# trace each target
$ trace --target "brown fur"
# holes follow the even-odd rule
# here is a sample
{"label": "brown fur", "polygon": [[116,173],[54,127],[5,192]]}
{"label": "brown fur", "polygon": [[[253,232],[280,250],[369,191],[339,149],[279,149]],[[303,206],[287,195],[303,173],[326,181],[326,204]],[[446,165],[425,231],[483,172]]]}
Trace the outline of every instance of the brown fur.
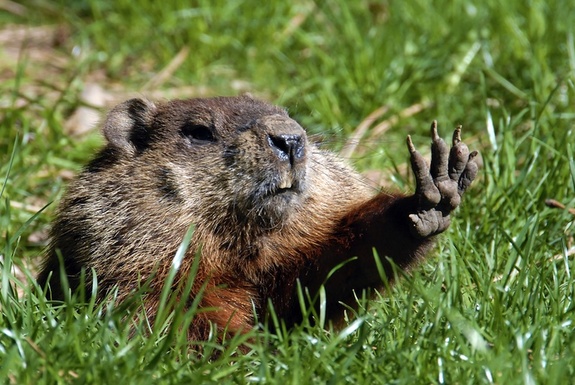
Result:
{"label": "brown fur", "polygon": [[408,215],[421,212],[421,197],[373,192],[359,175],[335,156],[308,143],[303,129],[282,109],[246,96],[225,98],[178,100],[158,105],[137,99],[126,102],[112,110],[105,123],[103,131],[108,143],[70,186],[60,205],[52,230],[52,240],[39,281],[44,286],[50,278],[51,297],[63,299],[59,274],[58,252],[63,256],[65,270],[72,289],[77,288],[81,271],[85,271],[91,283],[91,269],[97,272],[99,299],[117,286],[121,301],[152,276],[150,291],[146,296],[146,306],[152,318],[158,306],[159,294],[175,254],[191,224],[196,225],[192,240],[179,272],[179,281],[187,276],[199,249],[201,258],[190,304],[202,283],[207,285],[200,306],[214,308],[197,318],[190,331],[190,339],[207,339],[210,323],[236,331],[252,328],[254,321],[253,308],[260,317],[265,315],[270,300],[278,315],[289,325],[302,320],[296,290],[298,280],[314,294],[333,267],[355,256],[326,283],[329,315],[336,320],[341,316],[339,301],[352,305],[354,291],[382,286],[374,261],[372,247],[376,248],[389,275],[390,267],[383,257],[389,257],[403,269],[421,258],[431,246],[434,234],[417,234]]}

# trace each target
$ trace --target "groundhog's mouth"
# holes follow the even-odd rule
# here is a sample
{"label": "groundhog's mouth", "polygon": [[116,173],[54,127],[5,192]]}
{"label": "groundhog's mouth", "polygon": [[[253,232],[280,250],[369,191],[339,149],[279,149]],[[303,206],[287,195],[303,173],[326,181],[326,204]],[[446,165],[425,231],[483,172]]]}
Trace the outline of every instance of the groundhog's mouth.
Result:
{"label": "groundhog's mouth", "polygon": [[301,184],[299,182],[295,182],[292,184],[279,184],[274,186],[270,186],[267,191],[261,198],[269,199],[273,202],[279,203],[279,201],[275,201],[275,199],[281,199],[281,201],[290,200],[302,192]]}
{"label": "groundhog's mouth", "polygon": [[277,194],[281,194],[287,192],[294,191],[294,183],[293,178],[289,177],[290,178],[283,178],[277,188],[275,193]]}
{"label": "groundhog's mouth", "polygon": [[269,184],[266,186],[261,188],[258,193],[255,194],[255,198],[259,196],[262,200],[274,199],[272,198],[277,197],[287,198],[302,192],[300,183],[297,182],[290,184],[281,183],[283,184]]}
{"label": "groundhog's mouth", "polygon": [[261,185],[251,198],[249,202],[251,208],[247,211],[256,215],[254,219],[261,228],[272,229],[279,225],[289,215],[293,206],[298,204],[301,195],[303,191],[302,184],[297,179],[290,182],[283,180],[273,179],[262,185]]}
{"label": "groundhog's mouth", "polygon": [[303,192],[305,185],[305,174],[301,172],[295,172],[291,171],[282,171],[269,175],[268,179],[265,182],[258,186],[258,189],[254,193],[254,198],[273,205],[287,203]]}
{"label": "groundhog's mouth", "polygon": [[295,188],[291,187],[288,187],[284,188],[279,188],[275,191],[274,195],[279,195],[293,193],[297,193],[297,191]]}
{"label": "groundhog's mouth", "polygon": [[300,193],[301,191],[300,187],[299,189],[299,184],[294,184],[292,185],[285,185],[279,186],[275,189],[272,191],[271,195],[274,196],[280,196]]}
{"label": "groundhog's mouth", "polygon": [[273,186],[272,184],[271,195],[282,195],[292,193],[296,193],[300,192],[300,184],[298,178],[292,173],[283,173],[280,177],[278,182]]}

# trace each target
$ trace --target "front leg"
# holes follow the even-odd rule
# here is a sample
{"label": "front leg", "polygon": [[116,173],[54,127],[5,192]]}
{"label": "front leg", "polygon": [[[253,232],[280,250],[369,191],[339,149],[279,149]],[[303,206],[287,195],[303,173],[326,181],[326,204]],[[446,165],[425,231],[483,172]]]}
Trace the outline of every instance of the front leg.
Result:
{"label": "front leg", "polygon": [[460,205],[462,195],[474,179],[478,170],[476,161],[477,151],[469,152],[468,148],[461,140],[461,126],[454,131],[451,152],[443,140],[437,134],[437,123],[435,120],[431,125],[432,137],[432,158],[430,168],[416,149],[408,135],[407,142],[411,157],[411,162],[416,181],[416,191],[414,196],[417,202],[416,212],[409,214],[412,235],[424,238],[443,232],[450,225],[450,213]]}
{"label": "front leg", "polygon": [[[385,274],[390,282],[394,278],[392,262],[401,268],[408,268],[423,258],[433,245],[435,236],[446,229],[450,222],[450,213],[460,204],[461,196],[476,176],[478,168],[475,159],[477,152],[470,152],[460,137],[460,128],[455,129],[451,151],[437,133],[437,125],[435,121],[432,125],[432,159],[430,167],[415,149],[409,136],[407,140],[416,181],[416,193],[410,196],[382,192],[371,199],[350,209],[335,228],[332,236],[302,270],[299,279],[303,286],[308,288],[313,297],[323,284],[326,292],[328,317],[336,321],[342,316],[342,303],[353,307],[355,303],[355,293],[364,289],[380,289],[383,284],[373,250],[377,251]],[[299,304],[294,295],[291,314],[298,314]],[[334,272],[337,265],[342,266]]]}

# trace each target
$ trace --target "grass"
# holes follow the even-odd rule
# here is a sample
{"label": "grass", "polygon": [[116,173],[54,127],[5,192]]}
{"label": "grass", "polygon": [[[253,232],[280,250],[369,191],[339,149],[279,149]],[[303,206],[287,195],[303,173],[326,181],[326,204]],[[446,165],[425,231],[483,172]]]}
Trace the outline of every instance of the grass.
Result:
{"label": "grass", "polygon": [[[156,2],[44,1],[30,0],[0,15],[0,142],[0,275],[0,379],[12,384],[93,383],[364,383],[493,383],[504,384],[569,383],[575,374],[573,214],[544,206],[544,200],[551,197],[571,207],[575,206],[575,38],[575,9],[568,0],[499,1],[406,2],[326,0],[322,1],[266,2],[182,1]],[[328,331],[305,324],[290,332],[256,332],[224,342],[206,341],[204,349],[220,353],[211,359],[193,353],[178,327],[189,323],[194,314],[164,313],[174,318],[172,327],[149,328],[144,319],[136,325],[124,321],[125,308],[93,303],[50,307],[31,280],[46,238],[46,230],[67,179],[93,154],[101,140],[96,132],[73,137],[65,124],[82,102],[80,95],[85,86],[96,83],[118,99],[135,93],[162,98],[250,92],[282,105],[313,134],[321,134],[327,146],[338,150],[370,113],[384,105],[388,110],[377,122],[393,123],[383,137],[371,126],[349,159],[362,171],[386,171],[386,183],[401,189],[412,189],[403,138],[410,133],[419,148],[427,147],[429,122],[436,118],[445,137],[454,125],[463,123],[465,140],[482,154],[484,168],[433,255],[410,275],[369,303],[342,331]],[[23,26],[34,36],[26,40],[8,34]],[[248,354],[239,353],[236,347],[245,342],[251,347]],[[414,105],[422,111],[410,115],[405,112]],[[15,6],[5,0],[0,7]]]}

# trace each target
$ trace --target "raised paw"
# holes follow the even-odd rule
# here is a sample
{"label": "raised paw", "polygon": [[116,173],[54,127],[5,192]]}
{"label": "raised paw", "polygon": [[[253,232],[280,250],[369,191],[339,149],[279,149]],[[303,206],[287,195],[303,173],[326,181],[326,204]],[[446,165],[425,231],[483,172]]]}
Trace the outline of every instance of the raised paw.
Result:
{"label": "raised paw", "polygon": [[428,237],[443,232],[450,225],[450,212],[460,205],[462,195],[474,179],[479,168],[475,160],[478,151],[470,152],[467,146],[461,140],[461,126],[457,127],[453,134],[452,146],[450,150],[444,140],[440,138],[437,132],[437,122],[435,121],[431,124],[432,144],[432,157],[430,167],[415,148],[409,136],[406,141],[411,155],[411,162],[416,181],[416,191],[414,196],[416,200],[416,209],[409,216],[413,234],[420,237]]}

